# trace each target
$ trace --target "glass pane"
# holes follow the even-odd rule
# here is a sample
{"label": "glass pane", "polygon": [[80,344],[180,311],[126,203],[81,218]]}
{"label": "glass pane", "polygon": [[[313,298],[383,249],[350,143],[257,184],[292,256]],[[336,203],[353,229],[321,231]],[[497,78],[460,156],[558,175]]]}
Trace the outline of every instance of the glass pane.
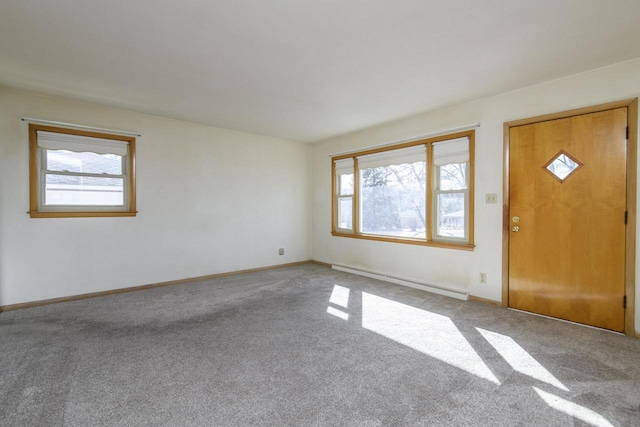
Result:
{"label": "glass pane", "polygon": [[455,163],[464,163],[469,161],[470,155],[469,149],[470,145],[469,137],[463,137],[461,138],[457,138],[434,143],[433,146],[433,157],[434,165],[439,166]]}
{"label": "glass pane", "polygon": [[426,238],[425,204],[426,168],[426,162],[418,162],[364,169],[360,170],[361,204],[361,231],[365,233],[398,237],[417,238]]}
{"label": "glass pane", "polygon": [[339,195],[352,195],[354,187],[354,174],[340,174],[339,177]]}
{"label": "glass pane", "polygon": [[436,234],[438,237],[451,238],[465,238],[465,193],[449,193],[447,194],[437,194],[437,220]]}
{"label": "glass pane", "polygon": [[461,190],[467,188],[467,182],[466,175],[468,163],[453,163],[447,164],[437,167],[438,177],[437,175],[438,182],[437,184],[439,189],[444,191],[453,190]]}
{"label": "glass pane", "polygon": [[353,222],[353,216],[352,212],[353,202],[352,197],[342,197],[338,199],[338,228],[353,230],[352,220]]}
{"label": "glass pane", "polygon": [[547,170],[553,174],[557,177],[562,181],[576,169],[580,167],[580,165],[567,155],[563,153],[558,156],[547,166]]}
{"label": "glass pane", "polygon": [[91,206],[124,206],[124,180],[120,178],[87,177],[47,174],[46,181],[44,199],[44,206],[53,206],[57,205],[66,206],[78,205]]}
{"label": "glass pane", "polygon": [[63,150],[45,150],[47,163],[47,169],[53,171],[60,171],[101,174],[122,175],[122,156],[111,154],[99,154],[87,152],[74,152]]}

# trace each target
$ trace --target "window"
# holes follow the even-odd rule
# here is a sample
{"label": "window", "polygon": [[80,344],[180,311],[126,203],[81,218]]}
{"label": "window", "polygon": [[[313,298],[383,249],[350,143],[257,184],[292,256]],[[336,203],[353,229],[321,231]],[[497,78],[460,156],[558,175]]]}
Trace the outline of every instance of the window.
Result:
{"label": "window", "polygon": [[473,168],[474,130],[404,144],[342,155],[333,157],[333,235],[378,240],[469,249],[473,248]]}
{"label": "window", "polygon": [[29,128],[30,142],[30,213],[31,218],[56,217],[136,216],[135,193],[135,138],[125,136],[31,124]]}
{"label": "window", "polygon": [[353,210],[354,178],[353,159],[349,158],[335,162],[335,171],[337,179],[337,227],[344,230],[353,230]]}
{"label": "window", "polygon": [[434,219],[434,239],[468,242],[469,224],[469,176],[468,172],[469,164],[469,143],[468,138],[460,138],[433,144],[433,163],[435,177],[433,193]]}

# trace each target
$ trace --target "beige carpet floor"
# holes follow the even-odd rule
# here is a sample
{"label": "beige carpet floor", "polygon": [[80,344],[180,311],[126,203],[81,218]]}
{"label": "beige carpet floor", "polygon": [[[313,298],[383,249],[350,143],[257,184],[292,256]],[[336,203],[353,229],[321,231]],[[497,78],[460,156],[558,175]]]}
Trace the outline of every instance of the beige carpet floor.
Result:
{"label": "beige carpet floor", "polygon": [[640,340],[598,330],[477,303],[456,300],[340,272],[311,264],[11,312],[0,313],[0,426],[415,426],[576,426],[640,426]]}

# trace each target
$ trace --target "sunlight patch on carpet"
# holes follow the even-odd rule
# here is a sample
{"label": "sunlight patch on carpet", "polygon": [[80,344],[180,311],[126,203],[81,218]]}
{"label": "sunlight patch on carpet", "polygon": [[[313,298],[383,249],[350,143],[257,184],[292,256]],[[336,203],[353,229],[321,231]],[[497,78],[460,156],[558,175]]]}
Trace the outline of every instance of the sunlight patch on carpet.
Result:
{"label": "sunlight patch on carpet", "polygon": [[539,389],[536,387],[532,387],[536,392],[545,402],[550,407],[582,421],[594,427],[613,427],[613,424],[601,415],[590,409]]}
{"label": "sunlight patch on carpet", "polygon": [[493,347],[515,371],[558,388],[565,391],[570,390],[563,384],[552,374],[517,343],[511,337],[479,328],[475,328]]}
{"label": "sunlight patch on carpet", "polygon": [[327,313],[339,318],[343,320],[348,320],[349,318],[349,314],[337,309],[332,307],[328,307],[327,309]]}
{"label": "sunlight patch on carpet", "polygon": [[350,289],[348,288],[337,285],[334,285],[329,302],[336,305],[346,308],[348,307],[349,297],[350,293]]}
{"label": "sunlight patch on carpet", "polygon": [[498,385],[500,382],[454,324],[450,318],[384,298],[363,292],[362,297],[362,327],[453,366]]}

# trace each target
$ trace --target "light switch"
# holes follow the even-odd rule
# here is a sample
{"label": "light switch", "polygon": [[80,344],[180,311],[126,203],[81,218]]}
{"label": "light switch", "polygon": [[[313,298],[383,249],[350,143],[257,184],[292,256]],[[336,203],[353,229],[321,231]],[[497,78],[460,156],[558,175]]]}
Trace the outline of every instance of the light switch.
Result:
{"label": "light switch", "polygon": [[486,193],[486,204],[497,204],[497,202],[498,198],[497,193]]}

